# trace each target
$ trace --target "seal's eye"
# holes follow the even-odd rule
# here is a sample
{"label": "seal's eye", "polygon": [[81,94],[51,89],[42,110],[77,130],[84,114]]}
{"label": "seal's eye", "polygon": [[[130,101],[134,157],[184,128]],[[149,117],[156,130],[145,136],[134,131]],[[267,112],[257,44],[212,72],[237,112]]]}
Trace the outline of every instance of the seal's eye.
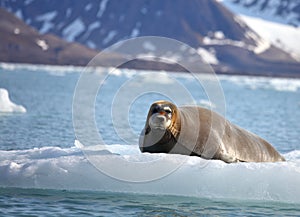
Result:
{"label": "seal's eye", "polygon": [[164,110],[167,114],[171,114],[172,112],[173,111],[169,108],[165,108]]}
{"label": "seal's eye", "polygon": [[158,106],[155,106],[152,111],[152,113],[158,113],[160,109]]}

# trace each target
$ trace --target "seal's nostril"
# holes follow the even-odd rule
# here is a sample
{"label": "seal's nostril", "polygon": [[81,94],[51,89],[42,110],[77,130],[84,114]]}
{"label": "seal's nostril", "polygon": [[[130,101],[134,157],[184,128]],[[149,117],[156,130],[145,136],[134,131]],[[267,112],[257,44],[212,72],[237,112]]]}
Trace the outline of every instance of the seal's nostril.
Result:
{"label": "seal's nostril", "polygon": [[157,116],[157,119],[160,121],[164,121],[165,119],[165,117],[163,116]]}

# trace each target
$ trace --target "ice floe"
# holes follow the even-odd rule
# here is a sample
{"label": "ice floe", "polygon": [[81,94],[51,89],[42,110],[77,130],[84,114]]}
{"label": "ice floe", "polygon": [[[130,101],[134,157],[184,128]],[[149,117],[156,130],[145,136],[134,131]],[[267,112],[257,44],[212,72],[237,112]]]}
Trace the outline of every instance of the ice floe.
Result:
{"label": "ice floe", "polygon": [[[207,198],[223,198],[245,200],[266,200],[288,202],[300,202],[300,154],[299,150],[285,154],[288,162],[274,163],[243,163],[227,164],[221,161],[215,160],[204,160],[198,157],[193,157],[180,155],[164,154],[156,154],[140,153],[137,145],[107,145],[107,152],[94,152],[101,159],[103,164],[108,164],[112,169],[120,167],[114,159],[121,159],[125,162],[133,164],[142,164],[146,167],[153,163],[153,159],[164,158],[161,168],[168,164],[174,164],[182,162],[180,167],[168,175],[155,180],[144,182],[129,182],[118,180],[118,177],[111,177],[96,169],[87,159],[80,149],[76,147],[69,148],[47,147],[24,150],[4,151],[0,151],[0,187],[7,187],[37,188],[50,189],[83,190],[139,193],[146,194],[174,195],[189,196]],[[147,172],[140,170],[132,170],[128,169],[121,172],[130,174]],[[90,154],[92,154],[92,148]]]}
{"label": "ice floe", "polygon": [[0,88],[0,113],[11,113],[15,112],[20,113],[25,113],[26,111],[25,107],[21,106],[23,105],[18,105],[14,103],[10,100],[8,91],[6,89]]}

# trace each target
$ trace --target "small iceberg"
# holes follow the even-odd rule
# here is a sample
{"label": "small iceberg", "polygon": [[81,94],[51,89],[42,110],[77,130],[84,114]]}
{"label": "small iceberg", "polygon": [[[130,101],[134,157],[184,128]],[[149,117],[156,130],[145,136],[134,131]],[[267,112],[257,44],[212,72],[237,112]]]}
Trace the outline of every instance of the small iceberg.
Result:
{"label": "small iceberg", "polygon": [[26,109],[22,105],[18,105],[14,103],[10,100],[8,91],[6,89],[0,88],[0,113],[11,113],[15,112],[20,113],[26,113]]}
{"label": "small iceberg", "polygon": [[[120,144],[106,145],[106,152],[98,146],[85,147],[77,140],[74,147],[64,148],[53,146],[49,146],[24,150],[0,150],[0,188],[10,188],[53,189],[62,190],[116,192],[159,195],[171,195],[204,198],[214,198],[244,200],[277,201],[285,202],[300,203],[300,149],[284,154],[287,162],[267,163],[239,163],[229,164],[216,160],[205,160],[195,156],[188,156],[172,154],[159,154],[140,153],[138,145],[124,145]],[[147,176],[150,169],[157,164],[157,169],[153,173],[160,173],[165,167],[182,162],[179,168],[157,179],[141,182],[132,182],[119,179],[122,175]],[[118,176],[110,176],[114,173],[105,174],[104,168],[110,168],[111,172],[116,171]],[[97,164],[92,164],[87,157],[99,160]]]}

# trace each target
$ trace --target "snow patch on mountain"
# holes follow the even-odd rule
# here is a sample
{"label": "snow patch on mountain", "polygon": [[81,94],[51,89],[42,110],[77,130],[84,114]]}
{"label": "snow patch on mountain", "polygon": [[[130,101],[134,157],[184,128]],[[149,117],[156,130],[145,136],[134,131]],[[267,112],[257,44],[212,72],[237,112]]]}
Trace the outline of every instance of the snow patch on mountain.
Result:
{"label": "snow patch on mountain", "polygon": [[25,0],[25,5],[28,5],[34,2],[34,0]]}
{"label": "snow patch on mountain", "polygon": [[89,25],[88,26],[87,30],[84,34],[83,39],[87,39],[91,34],[94,30],[100,28],[101,24],[101,23],[100,21],[96,21],[94,22]]}
{"label": "snow patch on mountain", "polygon": [[150,51],[155,51],[156,50],[156,46],[149,41],[145,41],[142,46],[143,46],[144,49]]}
{"label": "snow patch on mountain", "polygon": [[208,36],[205,36],[203,39],[203,44],[208,45],[230,45],[238,47],[244,47],[246,46],[244,42],[242,41],[236,41],[229,39],[225,39],[219,40],[221,39],[212,38]]}
{"label": "snow patch on mountain", "polygon": [[197,53],[201,56],[202,60],[210,64],[216,65],[220,63],[219,62],[214,52],[213,54],[213,51],[209,51],[203,48],[199,47],[197,50]]}
{"label": "snow patch on mountain", "polygon": [[140,34],[140,29],[139,31],[141,24],[139,21],[138,24],[137,22],[131,33],[130,37],[133,37],[131,38],[136,37]]}
{"label": "snow patch on mountain", "polygon": [[69,18],[71,16],[72,12],[72,8],[68,8],[66,11],[66,17]]}
{"label": "snow patch on mountain", "polygon": [[19,28],[15,28],[14,30],[14,34],[17,35],[21,34],[20,33],[20,29]]}
{"label": "snow patch on mountain", "polygon": [[47,44],[45,40],[38,39],[37,38],[36,43],[43,51],[45,51],[49,49],[49,45]]}
{"label": "snow patch on mountain", "polygon": [[92,49],[96,49],[97,47],[95,43],[89,40],[87,42],[87,46]]}
{"label": "snow patch on mountain", "polygon": [[67,41],[72,42],[76,40],[74,39],[78,36],[85,30],[85,26],[83,22],[80,18],[78,18],[75,20],[64,29],[62,33],[64,37]]}
{"label": "snow patch on mountain", "polygon": [[111,31],[110,31],[106,37],[107,38],[104,38],[102,42],[104,46],[106,44],[107,44],[117,35],[117,31],[113,30]]}
{"label": "snow patch on mountain", "polygon": [[108,1],[109,0],[102,0],[99,6],[99,11],[98,9],[97,17],[99,18],[103,15],[107,5]]}
{"label": "snow patch on mountain", "polygon": [[15,14],[19,19],[23,20],[23,14],[21,10],[20,9],[16,11]]}
{"label": "snow patch on mountain", "polygon": [[46,13],[42,15],[37,16],[36,19],[37,21],[42,22],[43,22],[43,26],[39,29],[40,33],[44,34],[48,32],[49,32],[49,31],[52,27],[53,29],[54,23],[52,23],[52,21],[57,15],[57,11],[53,11]]}
{"label": "snow patch on mountain", "polygon": [[88,11],[92,9],[92,4],[90,3],[85,6],[85,11]]}
{"label": "snow patch on mountain", "polygon": [[[260,37],[256,33],[249,31],[246,32],[246,37],[255,41],[256,45],[251,45],[246,43],[243,41],[232,40],[225,37],[224,33],[221,31],[217,31],[215,32],[211,32],[206,36],[204,37],[202,41],[204,45],[212,46],[216,45],[220,46],[229,45],[233,46],[247,49],[250,51],[254,52],[255,54],[259,54],[264,52],[269,49],[271,45],[269,41]],[[245,23],[240,19],[242,18],[236,18],[241,24],[242,22],[245,27]]]}

